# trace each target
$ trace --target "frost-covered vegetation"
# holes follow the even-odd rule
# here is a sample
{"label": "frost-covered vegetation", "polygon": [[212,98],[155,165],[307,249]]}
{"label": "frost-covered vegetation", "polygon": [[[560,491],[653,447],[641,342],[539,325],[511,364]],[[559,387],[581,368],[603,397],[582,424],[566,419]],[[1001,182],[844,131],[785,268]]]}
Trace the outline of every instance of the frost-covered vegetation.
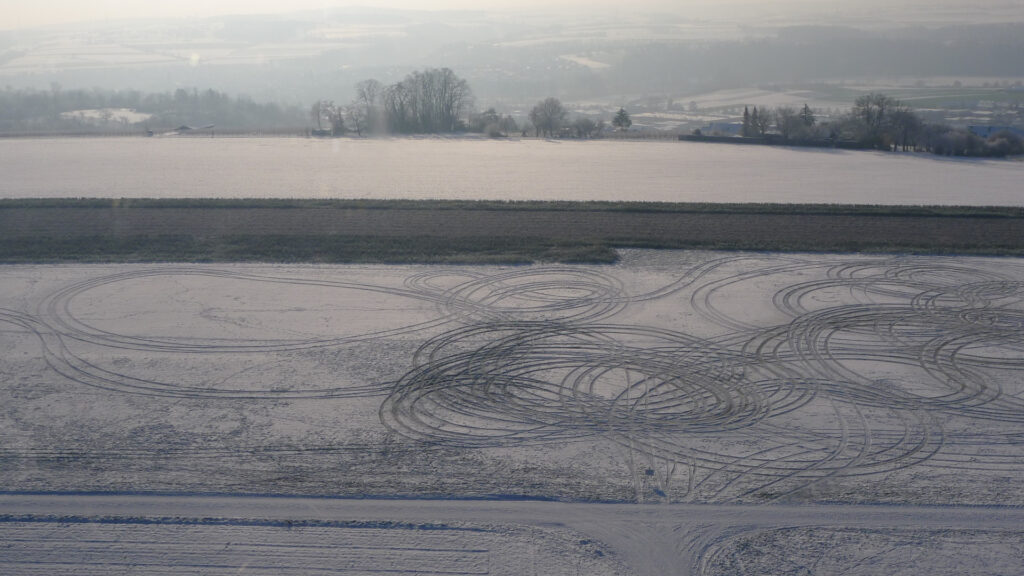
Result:
{"label": "frost-covered vegetation", "polygon": [[739,136],[748,139],[755,138],[765,143],[816,146],[839,146],[853,148],[912,151],[917,150],[931,152],[937,155],[999,157],[1024,154],[1024,140],[1010,128],[998,130],[987,138],[983,138],[966,129],[926,122],[911,107],[899,100],[880,93],[869,93],[858,97],[850,111],[826,122],[819,122],[813,110],[806,103],[800,111],[788,106],[780,106],[772,110],[745,107]]}
{"label": "frost-covered vegetation", "polygon": [[0,90],[0,133],[69,132],[107,132],[152,130],[156,131],[169,130],[184,125],[215,125],[222,128],[251,129],[295,128],[305,126],[306,116],[299,108],[272,103],[262,103],[245,96],[232,96],[215,90],[179,89],[172,92],[146,93],[137,90],[65,89],[55,84],[50,90],[20,89]]}

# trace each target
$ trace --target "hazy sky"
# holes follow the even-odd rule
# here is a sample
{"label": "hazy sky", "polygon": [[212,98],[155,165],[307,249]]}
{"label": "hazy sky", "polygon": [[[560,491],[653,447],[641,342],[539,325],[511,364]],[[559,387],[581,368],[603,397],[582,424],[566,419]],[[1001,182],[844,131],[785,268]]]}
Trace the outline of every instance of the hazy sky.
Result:
{"label": "hazy sky", "polygon": [[957,22],[972,21],[988,12],[990,21],[1024,20],[1024,0],[688,0],[161,0],[0,0],[0,30],[26,28],[57,24],[143,18],[184,18],[234,14],[275,13],[352,6],[426,10],[469,9],[483,11],[578,11],[588,13],[620,13],[654,11],[672,11],[691,17],[729,20],[746,17],[756,20],[763,17],[778,20],[803,14],[827,20],[841,16],[853,16],[881,21],[895,17],[905,23],[927,22],[930,16],[946,11]]}
{"label": "hazy sky", "polygon": [[[355,1],[335,0],[173,0],[167,1],[141,0],[0,0],[0,29],[15,29],[62,23],[132,18],[165,17],[197,17],[232,14],[272,13],[344,6],[361,6],[426,10],[470,9],[479,10],[524,10],[542,7],[546,8],[583,9],[626,7],[630,9],[676,9],[684,5],[706,5],[713,0],[632,0],[626,3],[621,0],[366,0]],[[717,0],[718,4],[738,0]]]}

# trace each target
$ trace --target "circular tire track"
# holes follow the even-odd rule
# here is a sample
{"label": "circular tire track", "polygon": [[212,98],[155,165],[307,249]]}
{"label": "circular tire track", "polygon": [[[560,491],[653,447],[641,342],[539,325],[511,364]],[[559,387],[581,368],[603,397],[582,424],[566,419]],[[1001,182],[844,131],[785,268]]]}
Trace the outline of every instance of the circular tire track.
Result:
{"label": "circular tire track", "polygon": [[[548,284],[532,278],[519,294],[514,283],[480,293],[484,280],[448,292],[467,326],[432,339],[417,353],[415,367],[399,381],[381,408],[381,420],[393,430],[423,442],[468,447],[581,439],[598,436],[655,456],[693,464],[706,474],[696,487],[717,498],[748,497],[765,492],[781,498],[826,478],[863,476],[918,466],[941,454],[948,437],[937,418],[954,417],[1024,423],[1024,400],[1004,393],[990,371],[1016,371],[1024,367],[1024,283],[1002,274],[943,259],[890,258],[853,262],[765,256],[718,259],[689,270],[686,283],[654,295],[689,290],[692,309],[729,333],[712,341],[673,331],[597,323],[590,320],[614,309],[571,305],[562,316],[540,314]],[[790,321],[768,327],[730,315],[717,303],[728,291],[771,279],[784,283],[769,298],[770,305]],[[750,447],[710,451],[698,440],[716,432],[741,437]],[[521,301],[537,305],[520,315],[499,306],[489,312],[478,305]],[[592,283],[581,282],[579,293],[606,303],[615,295],[596,291]],[[828,405],[834,416],[816,425],[799,419]],[[878,372],[910,376],[913,385],[877,379]],[[817,278],[792,284],[798,274]]]}
{"label": "circular tire track", "polygon": [[[810,259],[802,257],[761,255],[718,258],[679,271],[679,279],[645,294],[627,294],[622,281],[602,269],[556,266],[499,269],[430,269],[411,274],[399,288],[347,281],[252,274],[199,267],[173,267],[128,271],[69,285],[44,299],[34,315],[0,310],[0,321],[36,335],[49,366],[72,381],[107,390],[157,396],[234,399],[336,398],[383,395],[379,418],[390,430],[423,443],[464,448],[604,439],[649,458],[682,463],[700,471],[691,497],[710,499],[784,498],[821,481],[891,472],[928,464],[996,470],[1020,468],[999,454],[968,460],[973,447],[991,441],[1010,448],[1024,446],[1024,434],[958,436],[947,433],[945,422],[1024,425],[1024,400],[1017,384],[1024,364],[1024,272],[1018,267],[975,267],[958,260],[932,258]],[[410,299],[436,307],[436,319],[354,335],[262,340],[181,338],[111,332],[89,324],[76,314],[78,299],[89,292],[121,282],[187,276],[360,291]],[[290,383],[289,390],[231,389],[152,380],[98,365],[76,352],[83,346],[154,353],[252,355],[355,345],[411,334],[433,334],[411,358],[412,368],[396,382],[316,389]],[[612,323],[634,304],[654,302],[670,296],[713,324],[717,337],[702,339],[683,330]],[[737,306],[737,294],[751,300]]]}

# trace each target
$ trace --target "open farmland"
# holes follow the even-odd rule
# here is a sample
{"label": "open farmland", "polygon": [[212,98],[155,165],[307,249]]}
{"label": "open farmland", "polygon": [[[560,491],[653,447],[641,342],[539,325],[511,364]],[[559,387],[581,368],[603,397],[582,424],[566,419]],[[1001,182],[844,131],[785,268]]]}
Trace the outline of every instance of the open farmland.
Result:
{"label": "open farmland", "polygon": [[[1019,506],[1024,505],[1023,262],[1009,258],[841,255],[624,250],[617,265],[438,266],[211,264],[7,266],[0,280],[0,432],[1,530],[9,545],[3,559],[14,573],[53,573],[32,542],[56,537],[97,574],[124,561],[148,574],[170,564],[209,565],[220,542],[245,545],[223,558],[222,573],[262,568],[373,573],[386,561],[397,573],[529,573],[662,574],[798,571],[825,574],[853,557],[855,570],[930,574],[960,566],[975,574],[1003,574],[1022,555]],[[298,558],[292,546],[306,546],[304,537],[338,544]],[[918,550],[934,550],[930,560],[907,561]],[[260,500],[259,494],[317,497]]]}
{"label": "open farmland", "polygon": [[1024,162],[959,159],[920,154],[724,145],[671,141],[572,140],[440,138],[340,139],[279,138],[128,137],[124,138],[0,138],[4,177],[0,185],[0,198],[207,198],[428,199],[514,201],[600,201],[926,205],[971,205],[1024,206],[1019,182],[1024,181]]}
{"label": "open farmland", "polygon": [[586,262],[614,262],[617,247],[829,251],[907,252],[958,254],[1021,254],[1024,249],[1024,210],[1018,208],[791,205],[530,202],[243,200],[0,200],[0,262],[60,262],[227,261],[519,263],[537,261]]}

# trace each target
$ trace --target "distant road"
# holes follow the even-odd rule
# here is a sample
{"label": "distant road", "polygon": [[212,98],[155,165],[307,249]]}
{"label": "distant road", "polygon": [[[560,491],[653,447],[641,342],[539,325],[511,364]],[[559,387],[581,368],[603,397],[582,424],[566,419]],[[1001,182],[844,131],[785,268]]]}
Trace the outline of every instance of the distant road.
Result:
{"label": "distant road", "polygon": [[[375,521],[423,523],[472,523],[564,527],[599,540],[612,549],[637,575],[694,574],[703,551],[726,535],[783,527],[854,527],[867,530],[890,529],[937,530],[981,530],[1024,531],[1024,508],[964,507],[859,506],[845,505],[791,506],[580,504],[534,501],[413,500],[370,500],[278,497],[0,494],[0,537],[20,536],[10,533],[12,521],[20,525],[32,518],[63,518],[81,522],[91,518],[109,523],[122,519],[194,519],[286,521],[362,522]],[[220,521],[210,526],[231,525]]]}

